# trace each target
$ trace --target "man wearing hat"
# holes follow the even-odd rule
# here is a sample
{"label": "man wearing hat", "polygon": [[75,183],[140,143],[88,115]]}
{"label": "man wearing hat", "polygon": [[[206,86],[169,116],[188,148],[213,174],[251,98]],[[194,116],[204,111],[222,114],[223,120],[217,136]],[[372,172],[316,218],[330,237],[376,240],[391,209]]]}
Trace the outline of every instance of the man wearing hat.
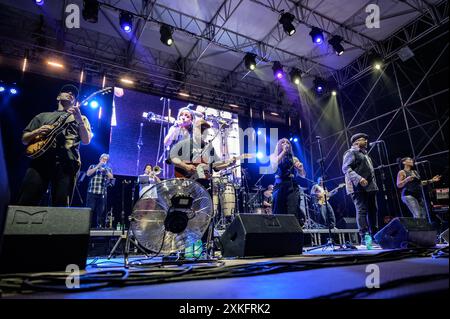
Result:
{"label": "man wearing hat", "polygon": [[378,190],[372,161],[367,152],[368,140],[368,135],[363,133],[357,133],[351,137],[352,147],[344,153],[343,160],[342,170],[345,175],[346,188],[347,192],[352,198],[356,211],[356,217],[360,235],[363,239],[366,233],[373,235],[377,213],[376,193]]}
{"label": "man wearing hat", "polygon": [[46,152],[40,156],[32,160],[25,176],[19,196],[18,203],[20,205],[30,206],[39,205],[41,200],[50,183],[51,186],[51,205],[60,207],[69,206],[71,196],[72,196],[76,180],[76,176],[81,164],[80,159],[79,148],[80,142],[84,144],[89,144],[92,136],[90,124],[87,118],[81,114],[79,107],[76,104],[76,97],[78,94],[78,89],[72,85],[65,85],[60,91],[56,99],[58,103],[58,110],[51,112],[47,112],[41,113],[35,116],[23,131],[22,142],[27,145],[37,140],[45,138],[55,127],[54,126],[58,119],[68,113],[70,114],[64,123],[63,129],[55,138],[52,144]]}
{"label": "man wearing hat", "polygon": [[[206,130],[212,127],[205,119],[200,119],[195,121],[192,137],[184,139],[173,146],[170,152],[169,164],[173,164],[175,167],[176,176],[181,177],[190,178],[195,175],[199,178],[207,178],[199,168],[199,164],[204,164],[200,166],[205,168],[205,164],[215,164],[213,169],[218,170],[223,169],[230,165],[234,164],[235,161],[230,163],[226,162],[220,163],[221,160],[211,143],[207,143],[206,138],[208,134],[207,134]],[[213,173],[208,171],[209,174]]]}

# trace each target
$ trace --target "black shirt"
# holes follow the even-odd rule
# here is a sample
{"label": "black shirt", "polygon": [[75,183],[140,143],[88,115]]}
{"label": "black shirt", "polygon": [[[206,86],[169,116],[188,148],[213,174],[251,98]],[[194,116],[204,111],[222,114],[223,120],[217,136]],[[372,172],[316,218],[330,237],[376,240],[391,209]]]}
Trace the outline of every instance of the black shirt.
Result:
{"label": "black shirt", "polygon": [[405,184],[404,188],[402,190],[402,196],[406,196],[410,195],[415,197],[416,198],[421,198],[421,184],[420,177],[417,171],[413,170],[409,170],[409,171],[404,170],[406,177],[412,176],[416,177],[413,180]]}
{"label": "black shirt", "polygon": [[[70,115],[66,121],[68,123],[60,134],[55,139],[51,149],[38,159],[43,160],[48,160],[52,159],[56,156],[61,159],[77,162],[79,167],[80,161],[79,147],[81,140],[79,132],[79,125],[75,120],[73,115]],[[33,131],[44,125],[50,125],[56,122],[62,115],[66,114],[66,111],[61,111],[57,111],[40,113],[34,117],[23,131],[24,133]],[[84,124],[89,132],[91,131],[88,119],[84,116],[82,116]]]}

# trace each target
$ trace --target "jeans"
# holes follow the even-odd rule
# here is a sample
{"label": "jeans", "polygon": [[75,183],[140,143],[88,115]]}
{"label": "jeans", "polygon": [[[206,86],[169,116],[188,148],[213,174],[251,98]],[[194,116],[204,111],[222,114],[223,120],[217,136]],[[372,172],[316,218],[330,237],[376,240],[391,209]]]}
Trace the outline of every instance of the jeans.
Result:
{"label": "jeans", "polygon": [[36,206],[40,205],[43,196],[51,184],[51,206],[58,207],[68,207],[73,194],[76,178],[76,171],[70,164],[57,162],[59,160],[51,160],[39,159],[32,162],[29,168],[27,169],[19,195],[18,205],[31,206]]}
{"label": "jeans", "polygon": [[273,197],[273,201],[272,208],[273,214],[291,214],[296,216],[299,221],[300,225],[304,225],[304,220],[305,218],[304,213],[301,208],[300,196],[300,192],[297,184],[290,180],[284,180],[274,185]]}
{"label": "jeans", "polygon": [[86,203],[86,207],[90,207],[92,210],[91,228],[92,227],[102,227],[105,223],[105,199],[104,195],[100,194],[95,194],[88,192],[87,195]]}
{"label": "jeans", "polygon": [[412,214],[414,218],[426,218],[426,212],[424,203],[422,198],[421,197],[417,198],[411,195],[405,195],[401,197],[401,198],[403,202],[408,208]]}
{"label": "jeans", "polygon": [[376,192],[357,192],[352,194],[351,195],[352,199],[355,206],[357,223],[360,235],[364,236],[367,232],[373,235],[375,230],[377,213],[378,213],[378,209],[376,199]]}
{"label": "jeans", "polygon": [[[332,207],[328,202],[327,205],[323,205],[317,204],[317,210],[318,218],[317,222],[323,225],[328,226],[328,221],[330,224],[331,228],[335,228],[336,222],[334,211]],[[328,215],[329,213],[330,218],[328,220]],[[328,213],[327,211],[327,207],[328,205]]]}

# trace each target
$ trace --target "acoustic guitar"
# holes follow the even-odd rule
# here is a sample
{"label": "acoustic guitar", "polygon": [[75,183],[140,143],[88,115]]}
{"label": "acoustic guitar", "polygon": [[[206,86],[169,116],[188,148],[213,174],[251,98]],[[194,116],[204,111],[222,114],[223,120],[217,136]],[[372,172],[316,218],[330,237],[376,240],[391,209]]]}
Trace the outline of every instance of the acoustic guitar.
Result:
{"label": "acoustic guitar", "polygon": [[[46,135],[42,136],[38,135],[35,139],[28,144],[25,151],[26,156],[30,158],[35,159],[41,156],[46,153],[53,143],[56,138],[72,121],[67,122],[67,119],[73,114],[66,112],[58,118],[51,126],[53,127],[51,131]],[[101,90],[99,90],[91,94],[80,103],[80,106],[84,104],[94,97],[100,94],[103,95],[112,91],[112,87],[108,87]]]}

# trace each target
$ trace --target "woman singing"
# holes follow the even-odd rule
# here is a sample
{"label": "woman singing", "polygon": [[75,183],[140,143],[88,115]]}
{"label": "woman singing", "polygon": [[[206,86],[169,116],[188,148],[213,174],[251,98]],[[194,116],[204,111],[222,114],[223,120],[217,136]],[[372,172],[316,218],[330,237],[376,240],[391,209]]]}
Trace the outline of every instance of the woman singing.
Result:
{"label": "woman singing", "polygon": [[403,169],[398,172],[397,179],[397,187],[402,189],[402,193],[401,197],[403,202],[404,202],[411,212],[414,218],[426,218],[425,204],[423,200],[422,191],[421,186],[440,181],[441,176],[437,175],[430,180],[421,181],[420,177],[417,171],[413,170],[414,166],[414,161],[411,157],[406,157],[400,160],[403,167]]}
{"label": "woman singing", "polygon": [[272,168],[275,172],[275,184],[273,194],[273,199],[272,208],[273,214],[292,214],[296,216],[302,226],[304,222],[304,216],[300,209],[299,196],[299,188],[297,183],[294,178],[296,173],[297,174],[304,178],[306,175],[303,165],[293,154],[292,150],[292,146],[288,139],[284,138],[278,141],[274,152],[270,157]]}
{"label": "woman singing", "polygon": [[194,114],[192,110],[187,107],[184,107],[179,110],[178,114],[177,119],[173,126],[170,127],[168,132],[164,139],[164,146],[167,148],[175,144],[182,139],[191,137],[193,128]]}

